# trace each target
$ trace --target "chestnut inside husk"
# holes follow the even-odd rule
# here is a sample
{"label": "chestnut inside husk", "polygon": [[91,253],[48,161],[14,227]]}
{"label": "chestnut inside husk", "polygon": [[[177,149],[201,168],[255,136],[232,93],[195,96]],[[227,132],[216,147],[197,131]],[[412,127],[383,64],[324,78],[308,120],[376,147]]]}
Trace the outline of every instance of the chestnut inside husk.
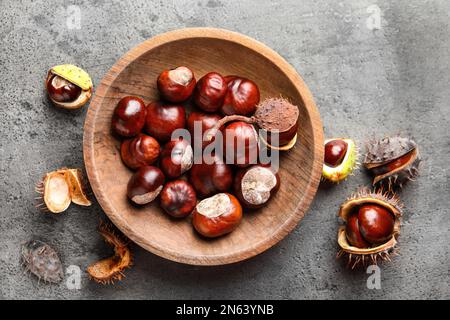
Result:
{"label": "chestnut inside husk", "polygon": [[[400,233],[400,221],[403,205],[397,196],[382,190],[374,191],[364,188],[346,200],[341,206],[339,212],[339,216],[345,221],[347,225],[339,228],[338,235],[338,243],[341,249],[338,253],[338,257],[344,256],[348,256],[348,264],[352,269],[359,265],[366,265],[370,263],[376,264],[380,260],[390,260],[390,256],[395,254],[395,248],[397,244],[397,239]],[[378,206],[390,213],[394,219],[394,223],[391,234],[381,243],[370,243],[366,240],[358,243],[367,245],[358,247],[350,243],[352,235],[348,233],[349,229],[348,224],[360,208],[367,205]]]}
{"label": "chestnut inside husk", "polygon": [[82,69],[73,65],[68,64],[66,65],[61,65],[53,67],[48,71],[45,84],[50,100],[57,106],[67,109],[78,109],[88,102],[92,94],[92,81],[88,74]]}
{"label": "chestnut inside husk", "polygon": [[345,138],[334,138],[325,140],[324,145],[324,161],[322,173],[322,179],[334,183],[338,183],[346,179],[358,166],[358,158],[359,154],[358,149],[354,140]]}
{"label": "chestnut inside husk", "polygon": [[418,147],[415,141],[410,138],[398,136],[384,138],[380,140],[370,141],[367,145],[367,150],[364,161],[364,166],[374,175],[373,185],[380,185],[385,187],[389,190],[393,190],[396,188],[401,188],[406,182],[415,180],[419,173],[419,167],[421,159]]}

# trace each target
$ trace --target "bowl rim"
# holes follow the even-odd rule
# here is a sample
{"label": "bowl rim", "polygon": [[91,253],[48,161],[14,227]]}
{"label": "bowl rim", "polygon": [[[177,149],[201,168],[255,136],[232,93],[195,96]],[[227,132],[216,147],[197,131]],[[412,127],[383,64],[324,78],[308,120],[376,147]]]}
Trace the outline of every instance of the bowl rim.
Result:
{"label": "bowl rim", "polygon": [[[194,265],[221,265],[233,263],[248,259],[265,251],[273,246],[287,236],[296,226],[306,213],[317,191],[320,181],[323,163],[323,128],[319,112],[316,106],[311,93],[301,77],[289,63],[275,51],[257,40],[233,31],[215,28],[184,28],[163,33],[155,36],[141,43],[123,55],[111,68],[105,75],[96,89],[85,119],[83,139],[83,152],[86,171],[91,187],[100,206],[112,222],[129,238],[143,248],[159,256],[176,262]],[[297,206],[294,213],[268,237],[244,249],[228,254],[202,256],[186,254],[167,250],[149,242],[137,234],[133,230],[113,207],[107,199],[101,186],[94,159],[94,145],[95,119],[108,89],[117,76],[132,62],[150,50],[173,41],[185,40],[192,38],[209,38],[229,41],[246,47],[251,50],[255,51],[273,63],[289,78],[299,92],[312,124],[313,156],[312,172],[307,187],[303,190],[304,196],[301,207]]]}

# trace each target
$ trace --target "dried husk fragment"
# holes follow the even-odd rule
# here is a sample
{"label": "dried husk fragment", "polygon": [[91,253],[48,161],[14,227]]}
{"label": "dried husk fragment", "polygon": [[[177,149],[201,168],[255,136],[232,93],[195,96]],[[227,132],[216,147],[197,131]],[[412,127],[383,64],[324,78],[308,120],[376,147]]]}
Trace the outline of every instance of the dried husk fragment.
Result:
{"label": "dried husk fragment", "polygon": [[101,222],[98,230],[108,244],[114,248],[114,255],[110,257],[91,264],[87,269],[87,271],[92,279],[97,282],[103,284],[114,284],[114,281],[120,281],[125,276],[123,272],[124,270],[132,265],[132,255],[128,245],[128,241],[120,234],[113,230],[111,225]]}
{"label": "dried husk fragment", "polygon": [[26,271],[28,271],[35,275],[39,280],[43,280],[44,282],[57,283],[61,282],[64,276],[62,264],[58,255],[54,249],[47,244],[39,240],[30,240],[21,247],[21,259]]}

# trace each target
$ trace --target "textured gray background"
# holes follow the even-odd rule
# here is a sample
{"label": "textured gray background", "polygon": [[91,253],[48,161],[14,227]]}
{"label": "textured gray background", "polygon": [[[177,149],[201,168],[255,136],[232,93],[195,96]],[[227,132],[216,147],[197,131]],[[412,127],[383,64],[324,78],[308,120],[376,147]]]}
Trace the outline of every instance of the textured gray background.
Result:
{"label": "textured gray background", "polygon": [[[1,174],[0,201],[0,298],[95,298],[218,298],[284,298],[358,299],[363,298],[450,298],[449,275],[450,230],[448,157],[450,150],[449,110],[450,90],[450,5],[448,1],[331,1],[318,0],[236,1],[214,0],[182,1],[30,1],[0,0],[0,19]],[[425,162],[420,180],[407,186],[402,195],[407,207],[400,240],[401,255],[382,267],[382,290],[367,290],[365,273],[347,271],[341,262],[335,260],[337,223],[336,212],[340,203],[359,186],[369,184],[369,178],[360,170],[349,180],[332,189],[320,190],[307,216],[287,238],[270,250],[248,261],[229,266],[205,268],[182,265],[167,261],[134,246],[135,266],[126,272],[126,280],[114,286],[101,286],[91,282],[83,272],[82,290],[68,290],[65,285],[45,285],[24,274],[19,264],[19,248],[21,243],[35,236],[49,242],[60,252],[65,265],[78,265],[84,270],[89,263],[111,253],[96,232],[97,221],[103,214],[97,203],[88,209],[74,206],[59,216],[40,213],[34,207],[34,185],[44,172],[63,166],[83,167],[82,152],[83,123],[86,111],[66,112],[52,107],[46,100],[42,83],[47,70],[55,64],[74,62],[86,69],[97,83],[119,57],[144,40],[168,30],[195,26],[215,26],[237,31],[262,41],[285,57],[304,78],[314,96],[321,113],[326,136],[351,136],[361,143],[367,138],[400,132],[412,134],[420,144]],[[68,5],[78,5],[81,10],[81,29],[69,30],[66,25]],[[368,6],[378,4],[382,14],[380,30],[370,30],[367,26]]]}

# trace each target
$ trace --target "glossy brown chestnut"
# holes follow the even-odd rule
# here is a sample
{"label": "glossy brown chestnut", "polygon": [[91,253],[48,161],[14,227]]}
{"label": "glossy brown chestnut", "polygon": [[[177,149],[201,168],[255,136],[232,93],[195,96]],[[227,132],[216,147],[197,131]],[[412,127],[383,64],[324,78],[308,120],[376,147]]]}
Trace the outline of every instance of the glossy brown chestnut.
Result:
{"label": "glossy brown chestnut", "polygon": [[276,193],[279,189],[280,183],[280,178],[277,172],[272,168],[270,166],[258,164],[245,168],[239,170],[236,175],[234,181],[234,193],[244,208],[255,209],[263,207]]}
{"label": "glossy brown chestnut", "polygon": [[150,103],[147,107],[146,125],[145,128],[148,133],[155,138],[160,142],[165,142],[170,140],[173,132],[177,129],[185,128],[186,116],[184,107],[176,105],[166,105],[158,101]]}
{"label": "glossy brown chestnut", "polygon": [[194,163],[189,173],[190,173],[189,179],[200,198],[208,197],[220,192],[228,191],[232,185],[233,179],[233,173],[231,167],[216,157],[209,157],[199,165]]}
{"label": "glossy brown chestnut", "polygon": [[153,164],[157,159],[160,153],[160,146],[157,140],[147,135],[140,133],[136,137],[123,141],[121,147],[121,156],[122,160],[127,167],[134,170],[144,166]]}
{"label": "glossy brown chestnut", "polygon": [[388,210],[381,206],[373,204],[367,204],[360,207],[358,211],[358,217],[359,229],[364,239],[369,242],[373,244],[380,244],[388,240],[392,235],[394,229],[394,225],[395,221],[394,217]]}
{"label": "glossy brown chestnut", "polygon": [[121,99],[118,103],[114,111],[112,119],[112,130],[117,134],[124,137],[131,137],[135,136],[140,133],[145,124],[146,114],[146,109],[143,100],[137,97],[132,96],[128,96]]}
{"label": "glossy brown chestnut", "polygon": [[159,194],[163,188],[164,183],[165,179],[163,172],[159,168],[152,166],[144,166],[132,175],[127,186],[127,195],[130,200],[136,204],[143,205],[152,202]]}
{"label": "glossy brown chestnut", "polygon": [[82,91],[82,89],[76,85],[61,77],[55,74],[53,74],[47,82],[47,90],[49,95],[53,101],[66,103],[75,101],[80,95]]}
{"label": "glossy brown chestnut", "polygon": [[180,176],[190,169],[193,163],[193,150],[189,142],[180,138],[179,140],[173,140],[167,143],[163,148],[161,155],[160,167],[167,177],[172,179]]}
{"label": "glossy brown chestnut", "polygon": [[196,105],[202,110],[206,112],[217,112],[221,107],[223,103],[225,95],[227,91],[227,85],[224,78],[219,74],[215,72],[210,72],[201,78],[197,84],[194,94],[194,100]]}
{"label": "glossy brown chestnut", "polygon": [[196,205],[197,201],[196,193],[194,189],[188,181],[182,180],[174,180],[166,184],[161,192],[160,199],[160,206],[164,209],[166,213],[173,217],[178,218],[182,218],[188,216],[192,212]]}
{"label": "glossy brown chestnut", "polygon": [[360,231],[357,212],[355,212],[350,215],[346,223],[346,235],[347,239],[351,245],[360,248],[368,248],[371,246],[362,236]]}
{"label": "glossy brown chestnut", "polygon": [[212,238],[221,236],[229,233],[236,229],[242,219],[242,208],[237,198],[230,194],[226,193],[220,193],[203,200],[198,203],[193,212],[192,221],[194,227],[197,232],[206,237]]}
{"label": "glossy brown chestnut", "polygon": [[227,125],[223,131],[224,151],[223,151],[226,156],[226,163],[237,165],[239,167],[245,167],[251,164],[256,164],[258,159],[258,134],[253,125],[242,121],[236,121]]}
{"label": "glossy brown chestnut", "polygon": [[232,76],[228,76],[228,81],[227,89],[221,110],[225,115],[234,115],[234,114],[250,116],[256,111],[256,107],[260,100],[260,94],[258,86],[252,81],[248,79],[244,78],[237,77],[231,80]]}
{"label": "glossy brown chestnut", "polygon": [[339,166],[342,162],[346,154],[348,146],[346,142],[342,140],[331,140],[325,144],[324,156],[324,160],[325,164],[331,167],[335,167]]}
{"label": "glossy brown chestnut", "polygon": [[159,76],[157,80],[157,86],[160,92],[162,97],[166,100],[173,103],[177,103],[182,102],[188,99],[192,94],[195,88],[196,84],[196,80],[192,71],[192,70],[184,66],[181,66],[171,70],[166,70],[162,72]]}
{"label": "glossy brown chestnut", "polygon": [[[193,142],[192,144],[195,148],[197,141],[201,141],[202,148],[204,148],[213,142],[214,138],[207,142],[204,138],[206,133],[209,129],[213,128],[216,123],[222,118],[220,115],[216,114],[200,112],[195,111],[190,113],[187,120],[187,127],[191,135],[191,138]],[[197,122],[197,130],[195,130],[195,125]]]}

